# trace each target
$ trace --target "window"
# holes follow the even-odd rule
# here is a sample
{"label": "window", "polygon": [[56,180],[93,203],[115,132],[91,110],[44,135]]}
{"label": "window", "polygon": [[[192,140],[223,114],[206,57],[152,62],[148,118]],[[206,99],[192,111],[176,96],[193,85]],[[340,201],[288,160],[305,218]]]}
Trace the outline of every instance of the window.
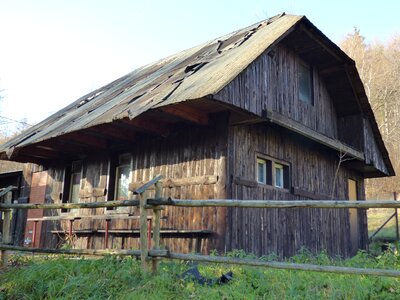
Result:
{"label": "window", "polygon": [[[79,195],[81,183],[82,175],[82,161],[77,161],[72,163],[70,166],[65,166],[64,180],[64,184],[62,200],[63,203],[79,203]],[[62,209],[62,212],[68,212],[68,209]]]}
{"label": "window", "polygon": [[[130,196],[129,192],[129,188],[131,168],[131,153],[122,154],[115,158],[110,160],[110,165],[108,189],[107,201],[118,200],[128,200]],[[117,210],[125,210],[122,207],[118,207]],[[107,210],[113,210],[113,208],[107,208]]]}
{"label": "window", "polygon": [[266,160],[258,158],[257,159],[257,170],[258,174],[257,177],[257,181],[260,183],[266,183]]}
{"label": "window", "polygon": [[299,98],[302,101],[311,105],[313,105],[313,87],[312,72],[312,68],[308,65],[304,63],[300,63],[299,66],[298,78]]}
{"label": "window", "polygon": [[290,189],[290,184],[289,165],[271,158],[267,158],[263,156],[258,156],[256,160],[257,170],[256,174],[258,183],[267,185],[283,189]]}
{"label": "window", "polygon": [[284,171],[284,168],[282,164],[274,163],[274,167],[275,183],[275,187],[282,188],[284,188],[284,179],[283,175]]}
{"label": "window", "polygon": [[125,155],[120,155],[119,160],[119,164],[116,168],[116,175],[115,196],[115,200],[127,200],[129,196],[129,181],[131,168],[130,159],[130,154],[123,154]]}

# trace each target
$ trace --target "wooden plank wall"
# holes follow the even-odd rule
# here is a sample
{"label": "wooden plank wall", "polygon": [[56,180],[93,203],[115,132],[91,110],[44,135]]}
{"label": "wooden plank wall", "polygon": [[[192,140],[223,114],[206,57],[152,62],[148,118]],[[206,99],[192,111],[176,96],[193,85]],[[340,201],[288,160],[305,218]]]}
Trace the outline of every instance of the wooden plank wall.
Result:
{"label": "wooden plank wall", "polygon": [[374,138],[374,137],[371,126],[369,122],[370,121],[365,118],[364,119],[364,150],[366,162],[368,164],[372,164],[374,165],[376,169],[380,170],[385,173],[387,173],[387,169],[381,153],[380,152],[377,144]]}
{"label": "wooden plank wall", "polygon": [[337,122],[335,109],[325,86],[325,85],[315,68],[313,73],[314,91],[314,106],[298,100],[297,69],[301,60],[293,51],[282,45],[278,45],[272,52],[263,54],[251,64],[237,77],[227,86],[214,96],[217,99],[234,105],[261,116],[264,109],[272,110],[301,123],[318,132],[326,135],[332,138],[337,138]]}
{"label": "wooden plank wall", "polygon": [[[167,138],[155,137],[138,139],[137,147],[120,152],[123,153],[132,152],[132,182],[140,182],[149,180],[158,174],[162,174],[166,178],[187,178],[211,175],[218,175],[218,181],[214,184],[203,185],[199,184],[189,185],[163,189],[163,196],[186,199],[202,199],[225,198],[225,169],[227,138],[227,118],[222,118],[222,125],[211,127],[181,127]],[[222,237],[225,231],[226,208],[178,208],[168,207],[160,214],[168,220],[162,220],[161,229],[186,230],[210,230],[214,233],[212,238],[205,238],[202,243],[201,252],[205,253],[212,249],[222,249],[224,240]],[[93,196],[102,190],[107,189],[108,179],[109,157],[94,156],[83,161],[83,178],[81,182],[81,202],[105,201],[107,196]],[[50,202],[59,202],[62,189],[64,167],[57,166],[49,169],[48,196]],[[188,238],[178,234],[173,238],[165,237],[161,239],[161,243],[173,251],[186,253],[195,251],[197,238]],[[103,248],[104,242],[104,234],[94,234],[96,235],[79,236],[74,245],[77,248]],[[139,248],[139,238],[110,234],[109,248]],[[74,222],[74,230],[105,229],[105,220],[81,220]],[[135,220],[110,220],[110,229],[139,229],[139,222]],[[68,221],[63,221],[60,228],[59,222],[48,222],[46,228],[48,241],[52,240],[49,231],[61,229],[68,233]],[[81,209],[78,214],[99,215],[104,214],[104,209]],[[122,208],[116,211],[109,211],[105,213],[124,213],[129,212],[139,216],[137,208]],[[59,214],[60,210],[51,212]]]}
{"label": "wooden plank wall", "polygon": [[[349,226],[348,211],[344,209],[337,210],[331,209],[240,209],[234,208],[229,210],[228,215],[226,239],[226,250],[243,249],[248,252],[260,255],[275,253],[280,256],[290,256],[296,253],[301,247],[305,247],[316,253],[326,249],[332,255],[350,256]],[[279,130],[270,126],[260,124],[256,125],[231,127],[228,151],[229,163],[229,171],[233,179],[240,177],[245,182],[256,182],[255,167],[255,157],[257,152],[268,155],[291,164],[291,185],[299,190],[327,198],[331,195],[333,180],[339,156],[324,152],[303,141],[294,139],[289,135],[285,135]],[[256,184],[252,185],[233,181],[231,195],[232,199],[266,199],[289,200],[312,199],[304,196],[296,195],[291,192]],[[359,189],[358,193],[360,198],[364,200],[364,185],[360,175],[342,167],[339,172],[333,199],[347,199],[347,178],[357,179]],[[359,246],[364,249],[367,244],[366,211],[360,211],[360,237]]]}

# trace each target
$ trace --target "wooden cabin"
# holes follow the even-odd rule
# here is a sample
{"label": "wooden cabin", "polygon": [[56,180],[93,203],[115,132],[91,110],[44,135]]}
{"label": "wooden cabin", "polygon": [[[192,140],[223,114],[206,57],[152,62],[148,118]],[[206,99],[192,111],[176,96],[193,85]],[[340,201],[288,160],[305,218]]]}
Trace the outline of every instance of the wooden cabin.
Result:
{"label": "wooden cabin", "polygon": [[[394,171],[354,62],[305,17],[282,14],[184,51],[138,69],[88,94],[1,146],[1,159],[39,164],[30,177],[26,175],[25,197],[30,197],[30,201],[54,203],[104,201],[136,198],[129,189],[161,173],[165,178],[163,195],[179,199],[260,199],[281,200],[320,199],[344,199],[361,202],[365,199],[364,178],[394,175]],[[223,252],[238,248],[257,255],[273,253],[289,257],[304,246],[314,252],[325,250],[332,255],[350,256],[358,249],[365,249],[368,243],[366,214],[364,210],[331,209],[259,209],[225,208],[184,208],[168,207],[162,212],[161,243],[173,251],[206,253],[214,249]],[[137,208],[118,208],[114,209],[59,210],[40,212],[45,215],[81,216],[106,214],[122,218],[109,221],[109,246],[113,248],[138,248],[138,221],[128,217],[137,215]],[[105,220],[83,218],[74,222],[75,248],[104,248]],[[56,247],[69,227],[68,221],[46,221],[41,223],[40,240],[35,246]]]}

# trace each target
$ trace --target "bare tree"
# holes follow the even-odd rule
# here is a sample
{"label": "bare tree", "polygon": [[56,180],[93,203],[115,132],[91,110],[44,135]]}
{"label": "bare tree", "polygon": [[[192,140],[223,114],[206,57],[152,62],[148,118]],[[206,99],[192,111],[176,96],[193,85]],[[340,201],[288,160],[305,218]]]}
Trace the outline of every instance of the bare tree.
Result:
{"label": "bare tree", "polygon": [[[393,36],[391,40],[385,43],[377,42],[366,43],[365,38],[361,35],[359,30],[355,28],[353,33],[349,34],[341,44],[341,48],[351,57],[355,60],[361,78],[364,84],[365,89],[375,115],[378,125],[394,166],[396,173],[400,173],[400,70],[400,35]],[[372,179],[367,181],[367,197],[377,198],[384,194],[398,190],[399,188],[397,183],[400,177],[396,177],[380,179]]]}

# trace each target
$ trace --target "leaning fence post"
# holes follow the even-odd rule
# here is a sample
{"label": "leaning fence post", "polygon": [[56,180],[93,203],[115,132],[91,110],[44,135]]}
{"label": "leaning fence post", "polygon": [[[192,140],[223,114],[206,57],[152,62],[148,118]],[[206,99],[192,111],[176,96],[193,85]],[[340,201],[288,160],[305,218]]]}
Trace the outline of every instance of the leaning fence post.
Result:
{"label": "leaning fence post", "polygon": [[146,271],[147,271],[147,267],[148,247],[148,234],[147,215],[147,211],[146,207],[147,201],[147,191],[145,191],[139,194],[140,206],[140,244],[141,258],[142,268]]}
{"label": "leaning fence post", "polygon": [[[160,213],[161,208],[162,207],[158,206],[153,209],[153,249],[158,250],[160,246],[160,219],[161,211]],[[162,182],[158,181],[155,185],[155,199],[157,199],[161,198],[162,188]],[[157,257],[153,257],[152,260],[152,271],[153,273],[157,272],[158,265],[158,261]]]}
{"label": "leaning fence post", "polygon": [[[3,228],[2,243],[5,244],[10,244],[11,240],[10,230],[11,220],[10,218],[11,214],[11,210],[9,209],[4,211]],[[1,250],[1,265],[5,266],[6,265],[7,265],[8,258],[8,254],[6,250]],[[12,193],[10,190],[4,197],[4,203],[7,204],[11,204],[12,198]]]}

